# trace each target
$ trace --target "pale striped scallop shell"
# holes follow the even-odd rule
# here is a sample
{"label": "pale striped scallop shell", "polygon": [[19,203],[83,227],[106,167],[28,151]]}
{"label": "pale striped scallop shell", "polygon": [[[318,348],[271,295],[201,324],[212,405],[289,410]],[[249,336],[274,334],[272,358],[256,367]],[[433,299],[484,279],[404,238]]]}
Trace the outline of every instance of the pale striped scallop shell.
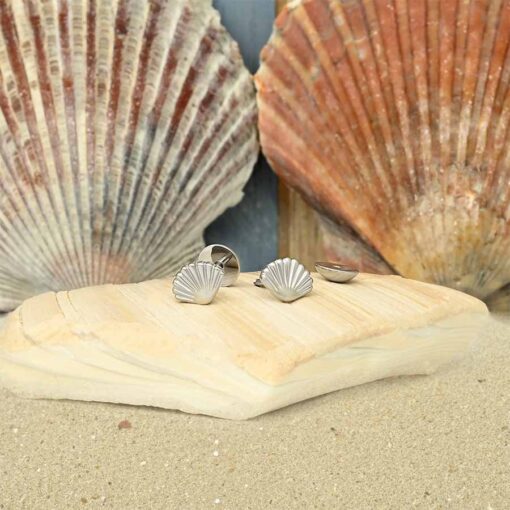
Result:
{"label": "pale striped scallop shell", "polygon": [[[315,208],[338,226],[337,246],[343,262],[353,266],[355,258],[348,255],[356,250],[385,273],[392,270],[408,277],[448,285],[486,299],[510,282],[510,0],[349,0],[295,0],[277,19],[274,34],[262,54],[262,65],[256,77],[259,111],[259,128],[263,150],[276,172],[289,184],[298,189]],[[359,237],[354,243],[352,232]]]}
{"label": "pale striped scallop shell", "polygon": [[211,303],[220,288],[224,274],[223,268],[210,262],[198,261],[184,266],[176,275],[173,282],[173,293],[177,300],[182,302],[199,304],[204,305]]}
{"label": "pale striped scallop shell", "polygon": [[260,278],[261,282],[265,288],[269,289],[279,300],[286,302],[292,302],[303,297],[311,291],[313,287],[313,280],[308,270],[301,264],[297,260],[288,258],[279,259],[267,265],[261,273]]}
{"label": "pale striped scallop shell", "polygon": [[8,310],[35,293],[112,282],[134,282],[169,275],[199,252],[204,228],[227,208],[238,203],[258,153],[255,93],[251,76],[245,68],[237,46],[220,23],[219,15],[207,0],[8,0],[0,2],[0,310]]}

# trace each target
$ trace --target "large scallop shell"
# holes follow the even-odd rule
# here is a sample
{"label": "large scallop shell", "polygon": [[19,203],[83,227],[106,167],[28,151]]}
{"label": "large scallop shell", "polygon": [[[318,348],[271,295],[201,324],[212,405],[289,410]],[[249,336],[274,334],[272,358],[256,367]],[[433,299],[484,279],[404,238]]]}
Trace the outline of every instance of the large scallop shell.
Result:
{"label": "large scallop shell", "polygon": [[[510,185],[510,0],[465,0],[296,0],[279,17],[271,40],[262,53],[263,64],[256,76],[262,149],[277,173],[303,194],[312,205],[339,226],[339,233],[353,229],[360,238],[360,254],[371,250],[380,254],[379,266],[413,278],[443,284],[486,298],[510,282]],[[345,245],[340,241],[340,253],[355,249],[350,237]]]}
{"label": "large scallop shell", "polygon": [[140,281],[170,274],[200,251],[203,229],[224,210],[238,202],[257,156],[256,108],[252,78],[242,62],[238,48],[221,24],[209,0],[7,0],[0,2],[0,310],[10,309],[28,296],[51,289],[66,289],[108,282]]}

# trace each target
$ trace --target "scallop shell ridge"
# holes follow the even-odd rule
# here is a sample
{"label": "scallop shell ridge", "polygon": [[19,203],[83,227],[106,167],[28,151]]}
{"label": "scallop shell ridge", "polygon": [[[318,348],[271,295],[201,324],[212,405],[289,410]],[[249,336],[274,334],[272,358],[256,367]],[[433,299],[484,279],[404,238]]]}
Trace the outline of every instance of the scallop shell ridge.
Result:
{"label": "scallop shell ridge", "polygon": [[[361,253],[372,251],[382,259],[377,263],[386,273],[389,268],[404,276],[450,286],[486,299],[510,282],[510,107],[510,1],[404,0],[400,2],[363,0],[296,0],[278,17],[272,38],[262,52],[262,64],[257,75],[259,126],[263,150],[274,170],[290,185],[298,190],[320,213],[339,226],[339,235],[345,224],[357,234]],[[353,261],[346,252],[355,249],[354,241],[339,242],[339,259]]]}
{"label": "scallop shell ridge", "polygon": [[261,273],[260,278],[264,286],[270,290],[281,300],[287,302],[291,302],[304,296],[312,290],[313,286],[313,280],[308,270],[301,264],[297,260],[289,258],[283,258],[275,261],[269,264]]}
{"label": "scallop shell ridge", "polygon": [[255,93],[251,75],[244,66],[238,48],[220,22],[210,0],[88,0],[37,2],[26,0],[7,0],[0,5],[0,254],[0,310],[10,310],[26,298],[37,293],[107,283],[135,282],[167,276],[197,255],[203,245],[203,231],[221,212],[239,202],[258,154]]}
{"label": "scallop shell ridge", "polygon": [[220,267],[209,262],[197,261],[183,267],[176,275],[173,282],[173,292],[177,300],[188,303],[205,304],[211,303],[220,288],[224,272]]}

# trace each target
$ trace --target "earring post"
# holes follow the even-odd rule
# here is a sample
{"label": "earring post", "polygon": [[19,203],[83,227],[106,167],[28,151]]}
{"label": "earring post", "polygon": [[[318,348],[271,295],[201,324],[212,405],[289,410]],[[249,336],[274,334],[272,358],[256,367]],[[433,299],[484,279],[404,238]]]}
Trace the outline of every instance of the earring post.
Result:
{"label": "earring post", "polygon": [[218,260],[214,262],[214,264],[219,266],[222,268],[232,259],[233,255],[233,253],[230,253],[223,256],[223,257]]}

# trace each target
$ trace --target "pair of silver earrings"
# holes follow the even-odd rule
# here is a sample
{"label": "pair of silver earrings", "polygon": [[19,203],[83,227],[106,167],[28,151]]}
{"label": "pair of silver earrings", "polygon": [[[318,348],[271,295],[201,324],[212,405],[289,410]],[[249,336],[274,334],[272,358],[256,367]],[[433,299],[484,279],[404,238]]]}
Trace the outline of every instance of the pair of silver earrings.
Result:
{"label": "pair of silver earrings", "polygon": [[[205,305],[212,302],[221,286],[229,286],[235,283],[240,273],[240,261],[235,252],[226,246],[216,244],[205,247],[199,255],[196,261],[184,266],[175,276],[173,284],[173,293],[178,301]],[[258,287],[268,288],[275,297],[284,302],[290,303],[305,296],[313,290],[313,280],[309,271],[295,259],[283,258],[270,263],[261,272],[259,278],[253,283]],[[315,266],[317,271],[327,280],[339,283],[345,283],[351,280],[357,275],[359,271],[340,265],[327,262],[317,262]]]}

